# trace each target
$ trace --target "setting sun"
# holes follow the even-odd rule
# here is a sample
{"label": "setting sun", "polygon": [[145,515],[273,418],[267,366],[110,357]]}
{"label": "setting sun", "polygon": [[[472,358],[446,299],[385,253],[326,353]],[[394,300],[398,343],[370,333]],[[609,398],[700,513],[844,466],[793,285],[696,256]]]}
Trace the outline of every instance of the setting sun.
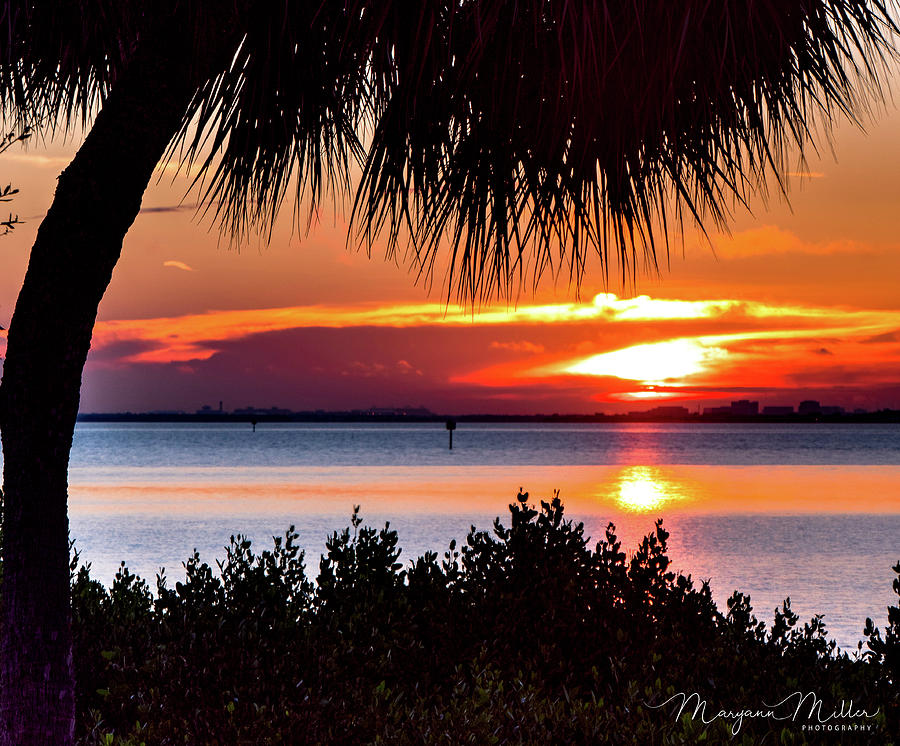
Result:
{"label": "setting sun", "polygon": [[651,383],[659,383],[687,377],[707,370],[713,362],[723,359],[728,353],[722,348],[704,344],[696,339],[679,339],[663,342],[638,345],[592,356],[566,368],[565,372],[585,375],[608,376]]}

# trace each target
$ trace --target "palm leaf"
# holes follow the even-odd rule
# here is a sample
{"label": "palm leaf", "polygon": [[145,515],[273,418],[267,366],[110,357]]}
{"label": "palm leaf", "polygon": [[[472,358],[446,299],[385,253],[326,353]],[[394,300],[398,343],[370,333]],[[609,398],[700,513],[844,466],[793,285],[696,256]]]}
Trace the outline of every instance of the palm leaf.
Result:
{"label": "palm leaf", "polygon": [[399,69],[377,122],[354,211],[362,239],[370,242],[386,227],[390,246],[396,250],[404,236],[410,238],[416,264],[428,270],[449,236],[449,283],[463,298],[485,298],[517,286],[528,263],[536,280],[547,269],[566,268],[572,281],[579,282],[588,250],[619,255],[622,274],[633,272],[641,260],[655,267],[656,227],[680,223],[683,215],[723,226],[735,203],[745,203],[752,193],[765,190],[768,175],[782,183],[786,154],[807,147],[814,125],[829,125],[837,114],[854,117],[879,88],[879,77],[894,27],[885,5],[852,0],[792,2],[678,2],[638,0],[631,2],[476,2],[454,5],[451,24],[435,25],[424,42],[420,36],[403,39],[411,47],[397,58],[414,61]]}
{"label": "palm leaf", "polygon": [[625,282],[643,267],[655,269],[658,255],[687,218],[703,225],[725,226],[734,208],[774,183],[785,189],[786,158],[815,144],[812,133],[841,117],[856,118],[880,91],[885,59],[894,55],[892,8],[880,0],[580,0],[330,0],[215,3],[193,0],[149,5],[132,0],[63,0],[54,4],[8,0],[0,3],[0,26],[9,42],[0,51],[0,108],[30,122],[69,122],[90,117],[141,46],[163,43],[166,24],[189,24],[198,43],[184,66],[197,88],[169,154],[194,170],[203,201],[230,234],[270,229],[285,198],[293,193],[298,210],[305,199],[311,218],[324,194],[353,195],[353,238],[368,249],[382,238],[391,253],[404,252],[420,274],[430,277],[435,267],[447,265],[447,288],[470,300],[510,292],[548,272],[580,282],[589,252],[599,254],[607,277],[615,256]]}
{"label": "palm leaf", "polygon": [[51,2],[20,0],[4,0],[0,5],[0,109],[26,125],[63,126],[88,122],[133,54],[146,16],[139,0],[58,0]]}

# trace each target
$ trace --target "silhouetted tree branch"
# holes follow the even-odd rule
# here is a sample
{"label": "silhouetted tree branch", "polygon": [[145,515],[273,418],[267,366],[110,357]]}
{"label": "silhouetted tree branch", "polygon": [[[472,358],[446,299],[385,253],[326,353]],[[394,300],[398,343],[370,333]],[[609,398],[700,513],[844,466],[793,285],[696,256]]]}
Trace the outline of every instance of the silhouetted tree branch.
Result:
{"label": "silhouetted tree branch", "polygon": [[[17,142],[23,142],[29,138],[31,134],[30,128],[26,128],[18,134],[14,131],[8,133],[0,142],[0,155]],[[8,217],[0,220],[1,235],[5,235],[17,225],[22,223],[17,214],[10,213]],[[9,183],[4,187],[0,187],[0,202],[8,202],[20,191]]]}

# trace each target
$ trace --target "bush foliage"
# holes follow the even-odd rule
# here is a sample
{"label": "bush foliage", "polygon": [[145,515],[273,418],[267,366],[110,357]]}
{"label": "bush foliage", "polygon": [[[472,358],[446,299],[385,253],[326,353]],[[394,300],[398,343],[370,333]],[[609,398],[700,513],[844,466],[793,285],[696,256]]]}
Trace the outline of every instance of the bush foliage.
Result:
{"label": "bush foliage", "polygon": [[[723,612],[715,606],[708,585],[671,571],[662,523],[627,556],[610,525],[592,550],[580,525],[566,519],[558,496],[533,508],[523,492],[511,506],[509,526],[496,519],[491,533],[473,529],[459,548],[453,541],[442,558],[430,552],[404,567],[395,530],[366,527],[355,511],[349,528],[330,536],[315,584],[309,580],[293,528],[258,555],[243,536],[232,537],[225,557],[214,570],[195,553],[186,563],[183,583],[157,576],[155,592],[123,566],[108,590],[74,556],[72,588],[80,740],[81,744],[441,744],[750,743],[801,743],[827,736],[829,741],[888,742],[900,731],[900,608],[891,608],[884,632],[867,620],[867,644],[851,656],[836,651],[819,616],[802,626],[786,600],[770,629],[754,617],[749,598],[736,592]],[[810,700],[796,719],[714,717],[719,710],[758,710],[796,692],[815,692],[823,719],[844,703],[876,715],[830,718],[831,725],[865,725],[870,731],[807,732]],[[681,692],[707,699],[706,725],[691,703],[678,714]]]}

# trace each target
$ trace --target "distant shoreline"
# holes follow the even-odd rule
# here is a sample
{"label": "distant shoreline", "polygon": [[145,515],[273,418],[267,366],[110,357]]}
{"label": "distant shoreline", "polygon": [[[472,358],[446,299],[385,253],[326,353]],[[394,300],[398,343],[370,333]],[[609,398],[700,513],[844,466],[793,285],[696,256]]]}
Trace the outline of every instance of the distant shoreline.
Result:
{"label": "distant shoreline", "polygon": [[818,415],[813,414],[773,415],[742,415],[698,414],[683,416],[659,416],[640,414],[544,414],[522,415],[478,414],[453,415],[423,414],[368,414],[364,412],[319,412],[193,413],[161,412],[141,413],[79,413],[77,422],[88,423],[140,422],[151,423],[212,423],[216,422],[237,423],[284,423],[288,422],[307,423],[444,423],[448,421],[479,423],[577,423],[590,424],[623,423],[724,424],[803,424],[816,423],[839,424],[900,424],[900,410],[882,410],[877,412]]}

